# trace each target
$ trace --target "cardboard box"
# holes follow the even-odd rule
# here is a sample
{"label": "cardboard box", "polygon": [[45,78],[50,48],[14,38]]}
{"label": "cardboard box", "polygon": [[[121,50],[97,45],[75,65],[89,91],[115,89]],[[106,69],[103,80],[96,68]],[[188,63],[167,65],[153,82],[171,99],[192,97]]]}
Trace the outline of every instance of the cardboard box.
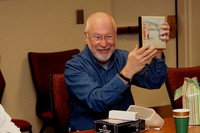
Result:
{"label": "cardboard box", "polygon": [[143,120],[138,119],[134,121],[118,119],[114,119],[108,118],[106,119],[96,120],[95,123],[95,133],[135,133],[141,131],[145,129],[145,121]]}

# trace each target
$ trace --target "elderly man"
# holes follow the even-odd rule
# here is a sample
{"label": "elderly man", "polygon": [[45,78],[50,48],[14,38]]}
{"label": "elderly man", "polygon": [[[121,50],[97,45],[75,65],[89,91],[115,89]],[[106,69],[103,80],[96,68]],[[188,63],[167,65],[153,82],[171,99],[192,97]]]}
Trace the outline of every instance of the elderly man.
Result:
{"label": "elderly man", "polygon": [[[167,68],[165,62],[165,58],[162,50],[158,50],[154,47],[149,45],[139,48],[138,45],[130,52],[123,50],[116,49],[116,38],[117,30],[115,22],[111,16],[102,12],[98,12],[91,15],[87,20],[84,34],[86,45],[85,49],[71,60],[66,63],[64,72],[66,85],[68,86],[69,96],[69,102],[71,110],[70,126],[72,131],[85,130],[94,128],[94,121],[98,119],[107,118],[109,110],[126,110],[130,105],[134,103],[130,88],[131,84],[145,88],[152,89],[159,88],[164,83],[167,73]],[[161,26],[162,32],[159,34],[164,35],[159,38],[164,41],[169,41],[169,27],[168,23],[163,23]]]}

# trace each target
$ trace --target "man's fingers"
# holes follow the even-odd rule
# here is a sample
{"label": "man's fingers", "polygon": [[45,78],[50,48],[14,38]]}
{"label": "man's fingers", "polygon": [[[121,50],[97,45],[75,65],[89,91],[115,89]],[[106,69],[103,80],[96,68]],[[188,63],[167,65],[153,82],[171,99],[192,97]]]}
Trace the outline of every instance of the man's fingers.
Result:
{"label": "man's fingers", "polygon": [[159,27],[162,29],[160,33],[161,36],[160,37],[161,41],[162,40],[168,41],[169,39],[170,31],[170,27],[168,23],[166,22],[164,23]]}
{"label": "man's fingers", "polygon": [[156,55],[157,49],[153,49],[149,50],[143,53],[141,60],[141,62],[142,62],[146,63],[150,60]]}
{"label": "man's fingers", "polygon": [[137,50],[138,55],[139,54],[143,54],[148,48],[149,50],[150,45],[146,45],[142,47]]}
{"label": "man's fingers", "polygon": [[137,43],[134,49],[134,51],[137,51],[139,49],[139,45]]}

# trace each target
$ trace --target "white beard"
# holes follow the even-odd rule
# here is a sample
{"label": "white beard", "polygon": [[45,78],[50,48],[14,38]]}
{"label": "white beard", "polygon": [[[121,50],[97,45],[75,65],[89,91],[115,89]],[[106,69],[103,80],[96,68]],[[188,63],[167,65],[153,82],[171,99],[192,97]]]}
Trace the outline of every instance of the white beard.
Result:
{"label": "white beard", "polygon": [[[113,53],[113,51],[110,51],[107,56],[103,56],[95,49],[95,51],[93,51],[94,49],[91,49],[91,46],[88,42],[88,46],[94,57],[100,62],[107,62],[109,60]],[[106,49],[110,49],[111,47],[112,46],[107,46],[104,48],[96,48],[102,50]]]}

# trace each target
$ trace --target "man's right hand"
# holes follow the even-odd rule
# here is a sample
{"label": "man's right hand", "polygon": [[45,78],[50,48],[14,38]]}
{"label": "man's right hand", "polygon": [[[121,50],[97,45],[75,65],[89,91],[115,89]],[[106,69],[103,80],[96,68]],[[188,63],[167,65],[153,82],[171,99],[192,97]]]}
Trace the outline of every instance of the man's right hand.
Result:
{"label": "man's right hand", "polygon": [[122,70],[121,73],[128,78],[132,78],[134,74],[135,74],[141,70],[155,55],[157,53],[157,49],[154,46],[146,45],[140,48],[139,47],[137,44],[136,46],[133,51],[132,51],[129,53],[127,61],[125,66]]}

